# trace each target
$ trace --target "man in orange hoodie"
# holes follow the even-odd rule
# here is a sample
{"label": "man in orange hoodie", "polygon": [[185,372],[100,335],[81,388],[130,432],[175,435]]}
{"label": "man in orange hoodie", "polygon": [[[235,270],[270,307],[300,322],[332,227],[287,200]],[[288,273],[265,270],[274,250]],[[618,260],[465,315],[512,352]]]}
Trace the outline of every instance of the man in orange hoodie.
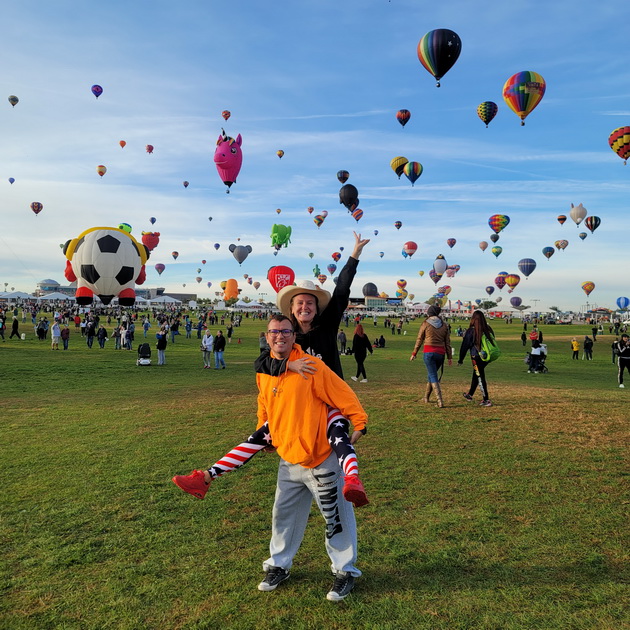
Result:
{"label": "man in orange hoodie", "polygon": [[[352,504],[342,497],[343,477],[342,470],[327,438],[328,406],[336,408],[353,423],[354,429],[351,440],[352,445],[366,432],[367,416],[353,390],[319,359],[305,354],[295,342],[295,333],[291,321],[281,315],[274,315],[268,322],[267,337],[273,360],[270,373],[257,373],[258,397],[258,427],[268,424],[274,448],[281,457],[272,521],[272,536],[270,544],[270,557],[262,564],[267,575],[257,588],[262,591],[272,591],[289,576],[290,569],[303,537],[314,498],[325,521],[325,544],[335,579],[326,599],[341,602],[352,590],[355,578],[362,574],[355,564],[357,557],[357,543],[356,524]],[[306,378],[287,369],[287,362],[304,356],[315,362],[317,371]]]}

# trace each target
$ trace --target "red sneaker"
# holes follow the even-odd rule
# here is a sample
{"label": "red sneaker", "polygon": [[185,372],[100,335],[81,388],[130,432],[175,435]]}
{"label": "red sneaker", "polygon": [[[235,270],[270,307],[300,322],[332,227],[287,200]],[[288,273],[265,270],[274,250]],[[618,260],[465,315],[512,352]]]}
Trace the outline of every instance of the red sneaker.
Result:
{"label": "red sneaker", "polygon": [[172,478],[172,481],[182,490],[200,499],[204,498],[208,490],[210,484],[205,482],[204,476],[204,472],[199,470],[195,470],[189,475],[177,475]]}
{"label": "red sneaker", "polygon": [[343,489],[343,495],[346,500],[353,503],[357,508],[365,505],[369,503],[364,487],[359,477],[355,475],[345,476],[345,481]]}

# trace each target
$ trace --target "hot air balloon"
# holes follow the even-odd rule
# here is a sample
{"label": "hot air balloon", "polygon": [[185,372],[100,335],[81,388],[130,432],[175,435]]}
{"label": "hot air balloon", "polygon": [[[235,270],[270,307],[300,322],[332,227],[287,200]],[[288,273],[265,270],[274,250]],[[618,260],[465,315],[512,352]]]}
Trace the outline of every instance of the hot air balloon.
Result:
{"label": "hot air balloon", "polygon": [[208,281],[207,283],[207,287],[210,288],[212,286],[212,282]]}
{"label": "hot air balloon", "polygon": [[243,278],[246,279],[250,276],[246,273],[244,275],[243,273]]}
{"label": "hot air balloon", "polygon": [[382,252],[379,252],[379,256],[381,259],[384,255],[384,252],[380,251]]}
{"label": "hot air balloon", "polygon": [[528,278],[530,274],[534,271],[536,267],[536,261],[530,258],[523,258],[518,263],[518,267],[525,277]]}
{"label": "hot air balloon", "polygon": [[554,243],[556,248],[559,250],[563,250],[567,247],[569,243],[568,241],[563,239],[564,240],[559,240]]}
{"label": "hot air balloon", "polygon": [[286,226],[282,224],[273,224],[271,234],[271,246],[275,247],[277,251],[284,246],[286,248],[290,242],[290,238],[292,233],[292,229],[291,226]]}
{"label": "hot air balloon", "polygon": [[226,281],[224,287],[224,293],[223,295],[224,299],[231,299],[238,298],[240,291],[236,279],[231,278]]}
{"label": "hot air balloon", "polygon": [[152,154],[154,150],[154,146],[150,144],[147,144],[145,148],[145,149],[148,154]]}
{"label": "hot air balloon", "polygon": [[278,150],[276,153],[276,154],[281,160],[282,156],[283,158],[284,152],[283,150]]}
{"label": "hot air balloon", "polygon": [[494,294],[495,288],[492,286],[487,286],[485,289],[485,290],[488,295],[492,295],[493,292]]}
{"label": "hot air balloon", "polygon": [[510,222],[510,218],[506,215],[500,214],[496,214],[489,217],[488,223],[492,230],[497,234],[503,230]]}
{"label": "hot air balloon", "polygon": [[219,243],[215,243],[214,246],[215,250],[218,250],[220,248],[220,244]]}
{"label": "hot air balloon", "polygon": [[404,249],[401,251],[401,255],[405,258],[409,257],[408,256],[407,252]]}
{"label": "hot air balloon", "polygon": [[37,215],[43,210],[43,204],[39,202],[32,202],[30,206],[31,210]]}
{"label": "hot air balloon", "polygon": [[515,308],[516,308],[520,307],[522,303],[522,299],[519,297],[512,297],[510,300],[510,304]]}
{"label": "hot air balloon", "polygon": [[126,141],[122,140],[120,140],[119,143],[120,147],[123,148],[126,146]]}
{"label": "hot air balloon", "polygon": [[156,218],[154,217],[150,217],[150,219],[149,219],[151,224],[155,224],[156,220]]}
{"label": "hot air balloon", "polygon": [[591,215],[586,218],[584,222],[585,226],[593,233],[597,229],[601,223],[601,219],[599,217]]}
{"label": "hot air balloon", "polygon": [[396,114],[396,118],[403,128],[406,125],[409,120],[411,116],[411,113],[406,109],[400,109]]}
{"label": "hot air balloon", "polygon": [[402,226],[402,222],[400,221],[396,221],[394,224],[395,228],[399,230]]}
{"label": "hot air balloon", "polygon": [[616,301],[617,307],[618,305],[619,310],[627,310],[630,305],[630,299],[627,297],[619,297]]}
{"label": "hot air balloon", "polygon": [[307,209],[307,210],[310,215],[314,211],[314,207],[310,206]]}
{"label": "hot air balloon", "polygon": [[16,180],[12,177],[9,177],[8,180],[10,184],[13,184],[15,181]]}
{"label": "hot air balloon", "polygon": [[345,183],[348,179],[350,177],[350,173],[346,170],[339,170],[337,173],[337,178],[340,183],[345,184]]}
{"label": "hot air balloon", "polygon": [[441,277],[447,269],[448,264],[443,255],[439,254],[436,258],[433,265],[433,269],[435,273]]}
{"label": "hot air balloon", "polygon": [[524,71],[515,74],[506,81],[503,88],[503,98],[507,104],[521,120],[521,126],[525,124],[525,119],[535,108],[545,94],[546,84],[542,76],[537,73],[529,71]]}
{"label": "hot air balloon", "polygon": [[99,85],[96,84],[91,87],[91,90],[94,96],[98,99],[99,97],[103,92],[103,88]]}
{"label": "hot air balloon", "polygon": [[201,273],[202,269],[201,271],[201,268],[197,268],[196,272],[199,273]]}
{"label": "hot air balloon", "polygon": [[203,279],[204,278],[198,276],[195,278],[197,283],[201,283],[201,282]]}
{"label": "hot air balloon", "polygon": [[554,253],[555,253],[555,249],[552,247],[547,246],[549,247],[544,247],[542,250],[543,255],[549,260]]}
{"label": "hot air balloon", "polygon": [[333,275],[337,268],[337,265],[333,263],[330,263],[327,267],[327,269],[330,275]]}
{"label": "hot air balloon", "polygon": [[586,232],[582,232],[578,234],[578,235],[581,240],[583,240],[587,237],[587,233]]}
{"label": "hot air balloon", "polygon": [[508,287],[510,288],[509,292],[511,293],[516,286],[520,283],[520,276],[517,274],[508,274],[505,278],[505,282]]}
{"label": "hot air balloon", "polygon": [[319,214],[315,216],[313,220],[317,227],[319,228],[323,223],[325,218],[323,215]]}
{"label": "hot air balloon", "polygon": [[435,77],[436,81],[436,86],[440,88],[440,79],[447,73],[457,60],[461,51],[461,41],[458,35],[454,32],[448,29],[436,29],[429,32],[422,37],[418,45],[417,50],[418,57],[421,63],[427,71]]}
{"label": "hot air balloon", "polygon": [[453,248],[456,243],[457,242],[455,238],[448,238],[446,242],[449,247],[449,248]]}
{"label": "hot air balloon", "polygon": [[499,239],[499,234],[493,234],[490,237],[490,241],[491,239],[492,243],[496,243]]}
{"label": "hot air balloon", "polygon": [[159,275],[161,275],[165,269],[166,268],[164,264],[160,263],[159,263],[154,266],[154,267],[158,274]]}
{"label": "hot air balloon", "polygon": [[491,251],[496,258],[502,253],[502,247],[498,246],[496,246],[491,249]]}
{"label": "hot air balloon", "polygon": [[240,134],[235,139],[226,135],[225,131],[222,129],[217,141],[217,144],[214,155],[214,160],[217,171],[222,181],[228,188],[226,192],[229,193],[230,186],[235,182],[241,168],[243,156],[241,148],[242,138]]}
{"label": "hot air balloon", "polygon": [[576,224],[577,227],[587,216],[587,210],[583,206],[581,202],[578,206],[571,205],[571,209],[569,214],[571,218]]}
{"label": "hot air balloon", "polygon": [[258,290],[260,286],[260,282],[256,281],[255,282],[254,280],[253,285],[256,290]]}
{"label": "hot air balloon", "polygon": [[132,227],[130,224],[126,223],[120,223],[117,227],[119,229],[128,233],[131,233],[132,231]]}
{"label": "hot air balloon", "polygon": [[497,104],[491,101],[487,101],[480,104],[477,109],[477,114],[480,119],[484,122],[487,129],[489,124],[496,115],[498,111],[498,107]]}
{"label": "hot air balloon", "polygon": [[417,251],[418,247],[416,243],[412,241],[409,241],[404,243],[403,247],[403,251],[408,255],[406,256],[412,257],[415,252]]}
{"label": "hot air balloon", "polygon": [[567,217],[564,215],[559,215],[557,218],[557,220],[561,225],[564,224],[565,221],[566,223]]}
{"label": "hot air balloon", "polygon": [[363,216],[363,210],[359,208],[356,208],[352,213],[352,217],[358,222]]}
{"label": "hot air balloon", "polygon": [[107,171],[107,168],[103,165],[98,165],[96,168],[97,173],[102,177]]}
{"label": "hot air balloon", "polygon": [[400,289],[405,289],[407,285],[407,281],[404,279],[399,279],[397,282],[397,287]]}
{"label": "hot air balloon", "polygon": [[378,235],[379,231],[378,233],[378,230],[374,230],[374,234],[375,236]]}
{"label": "hot air balloon", "polygon": [[624,162],[625,165],[627,160],[630,156],[630,126],[625,126],[615,129],[610,135],[608,141],[611,148]]}
{"label": "hot air balloon", "polygon": [[178,257],[179,255],[179,252],[175,251],[173,251],[171,255],[175,261]]}
{"label": "hot air balloon", "polygon": [[508,274],[504,272],[502,272],[495,278],[494,282],[498,289],[501,291],[506,284],[506,280],[505,280]]}
{"label": "hot air balloon", "polygon": [[158,246],[159,242],[160,232],[144,232],[143,230],[141,241],[146,246],[149,251],[152,251]]}
{"label": "hot air balloon", "polygon": [[14,107],[19,102],[19,98],[18,97],[14,95],[10,95],[8,98],[9,103]]}
{"label": "hot air balloon", "polygon": [[412,184],[412,187],[415,182],[421,175],[423,171],[423,166],[418,162],[412,161],[406,163],[403,168],[403,172]]}
{"label": "hot air balloon", "polygon": [[451,286],[447,285],[445,285],[441,287],[438,287],[438,292],[442,293],[444,295],[449,295],[452,290]]}
{"label": "hot air balloon", "polygon": [[200,262],[204,265],[205,265],[207,261],[204,259]]}
{"label": "hot air balloon", "polygon": [[594,290],[595,286],[594,282],[589,281],[585,282],[581,285],[582,290],[585,292],[586,296],[589,296],[592,291]]}
{"label": "hot air balloon", "polygon": [[229,250],[240,265],[242,264],[252,250],[252,247],[248,245],[247,246],[231,244],[230,243]]}
{"label": "hot air balloon", "polygon": [[319,274],[317,277],[318,281],[323,285],[327,279],[327,276],[324,274]]}
{"label": "hot air balloon", "polygon": [[232,113],[228,110],[223,110],[221,114],[225,121],[226,121],[230,118],[231,114]]}
{"label": "hot air balloon", "polygon": [[339,252],[334,252],[332,255],[333,260],[336,262],[338,262],[339,261],[341,257],[341,253]]}
{"label": "hot air balloon", "polygon": [[399,179],[402,175],[405,164],[407,164],[409,160],[406,157],[400,156],[393,158],[390,162],[390,166],[394,172],[395,172]]}
{"label": "hot air balloon", "polygon": [[479,248],[483,251],[484,251],[487,249],[488,245],[489,244],[485,241],[481,241],[479,244]]}
{"label": "hot air balloon", "polygon": [[189,182],[187,181],[183,181],[182,183],[185,189],[186,188],[189,186]]}
{"label": "hot air balloon", "polygon": [[356,187],[351,184],[344,184],[341,188],[339,192],[339,202],[347,208],[349,212],[351,212],[358,207],[359,203],[358,195],[358,191]]}

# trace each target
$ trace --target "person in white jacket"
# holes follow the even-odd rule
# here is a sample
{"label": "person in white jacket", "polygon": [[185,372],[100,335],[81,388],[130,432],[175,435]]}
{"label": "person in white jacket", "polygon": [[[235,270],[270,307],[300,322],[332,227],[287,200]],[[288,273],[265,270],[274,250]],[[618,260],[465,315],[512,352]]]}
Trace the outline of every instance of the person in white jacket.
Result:
{"label": "person in white jacket", "polygon": [[212,355],[214,343],[214,338],[209,328],[208,328],[202,338],[201,346],[203,353],[204,369],[210,369],[211,365]]}

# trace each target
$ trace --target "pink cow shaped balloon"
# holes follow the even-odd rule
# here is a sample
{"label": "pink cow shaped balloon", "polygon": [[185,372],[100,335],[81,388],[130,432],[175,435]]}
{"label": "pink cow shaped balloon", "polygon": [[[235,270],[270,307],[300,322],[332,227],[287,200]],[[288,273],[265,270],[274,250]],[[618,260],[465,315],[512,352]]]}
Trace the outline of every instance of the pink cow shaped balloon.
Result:
{"label": "pink cow shaped balloon", "polygon": [[214,155],[214,161],[219,175],[221,179],[228,188],[227,193],[229,193],[229,189],[236,180],[242,165],[242,152],[241,147],[242,139],[240,133],[236,139],[227,136],[222,128],[222,132],[217,141],[217,146]]}

